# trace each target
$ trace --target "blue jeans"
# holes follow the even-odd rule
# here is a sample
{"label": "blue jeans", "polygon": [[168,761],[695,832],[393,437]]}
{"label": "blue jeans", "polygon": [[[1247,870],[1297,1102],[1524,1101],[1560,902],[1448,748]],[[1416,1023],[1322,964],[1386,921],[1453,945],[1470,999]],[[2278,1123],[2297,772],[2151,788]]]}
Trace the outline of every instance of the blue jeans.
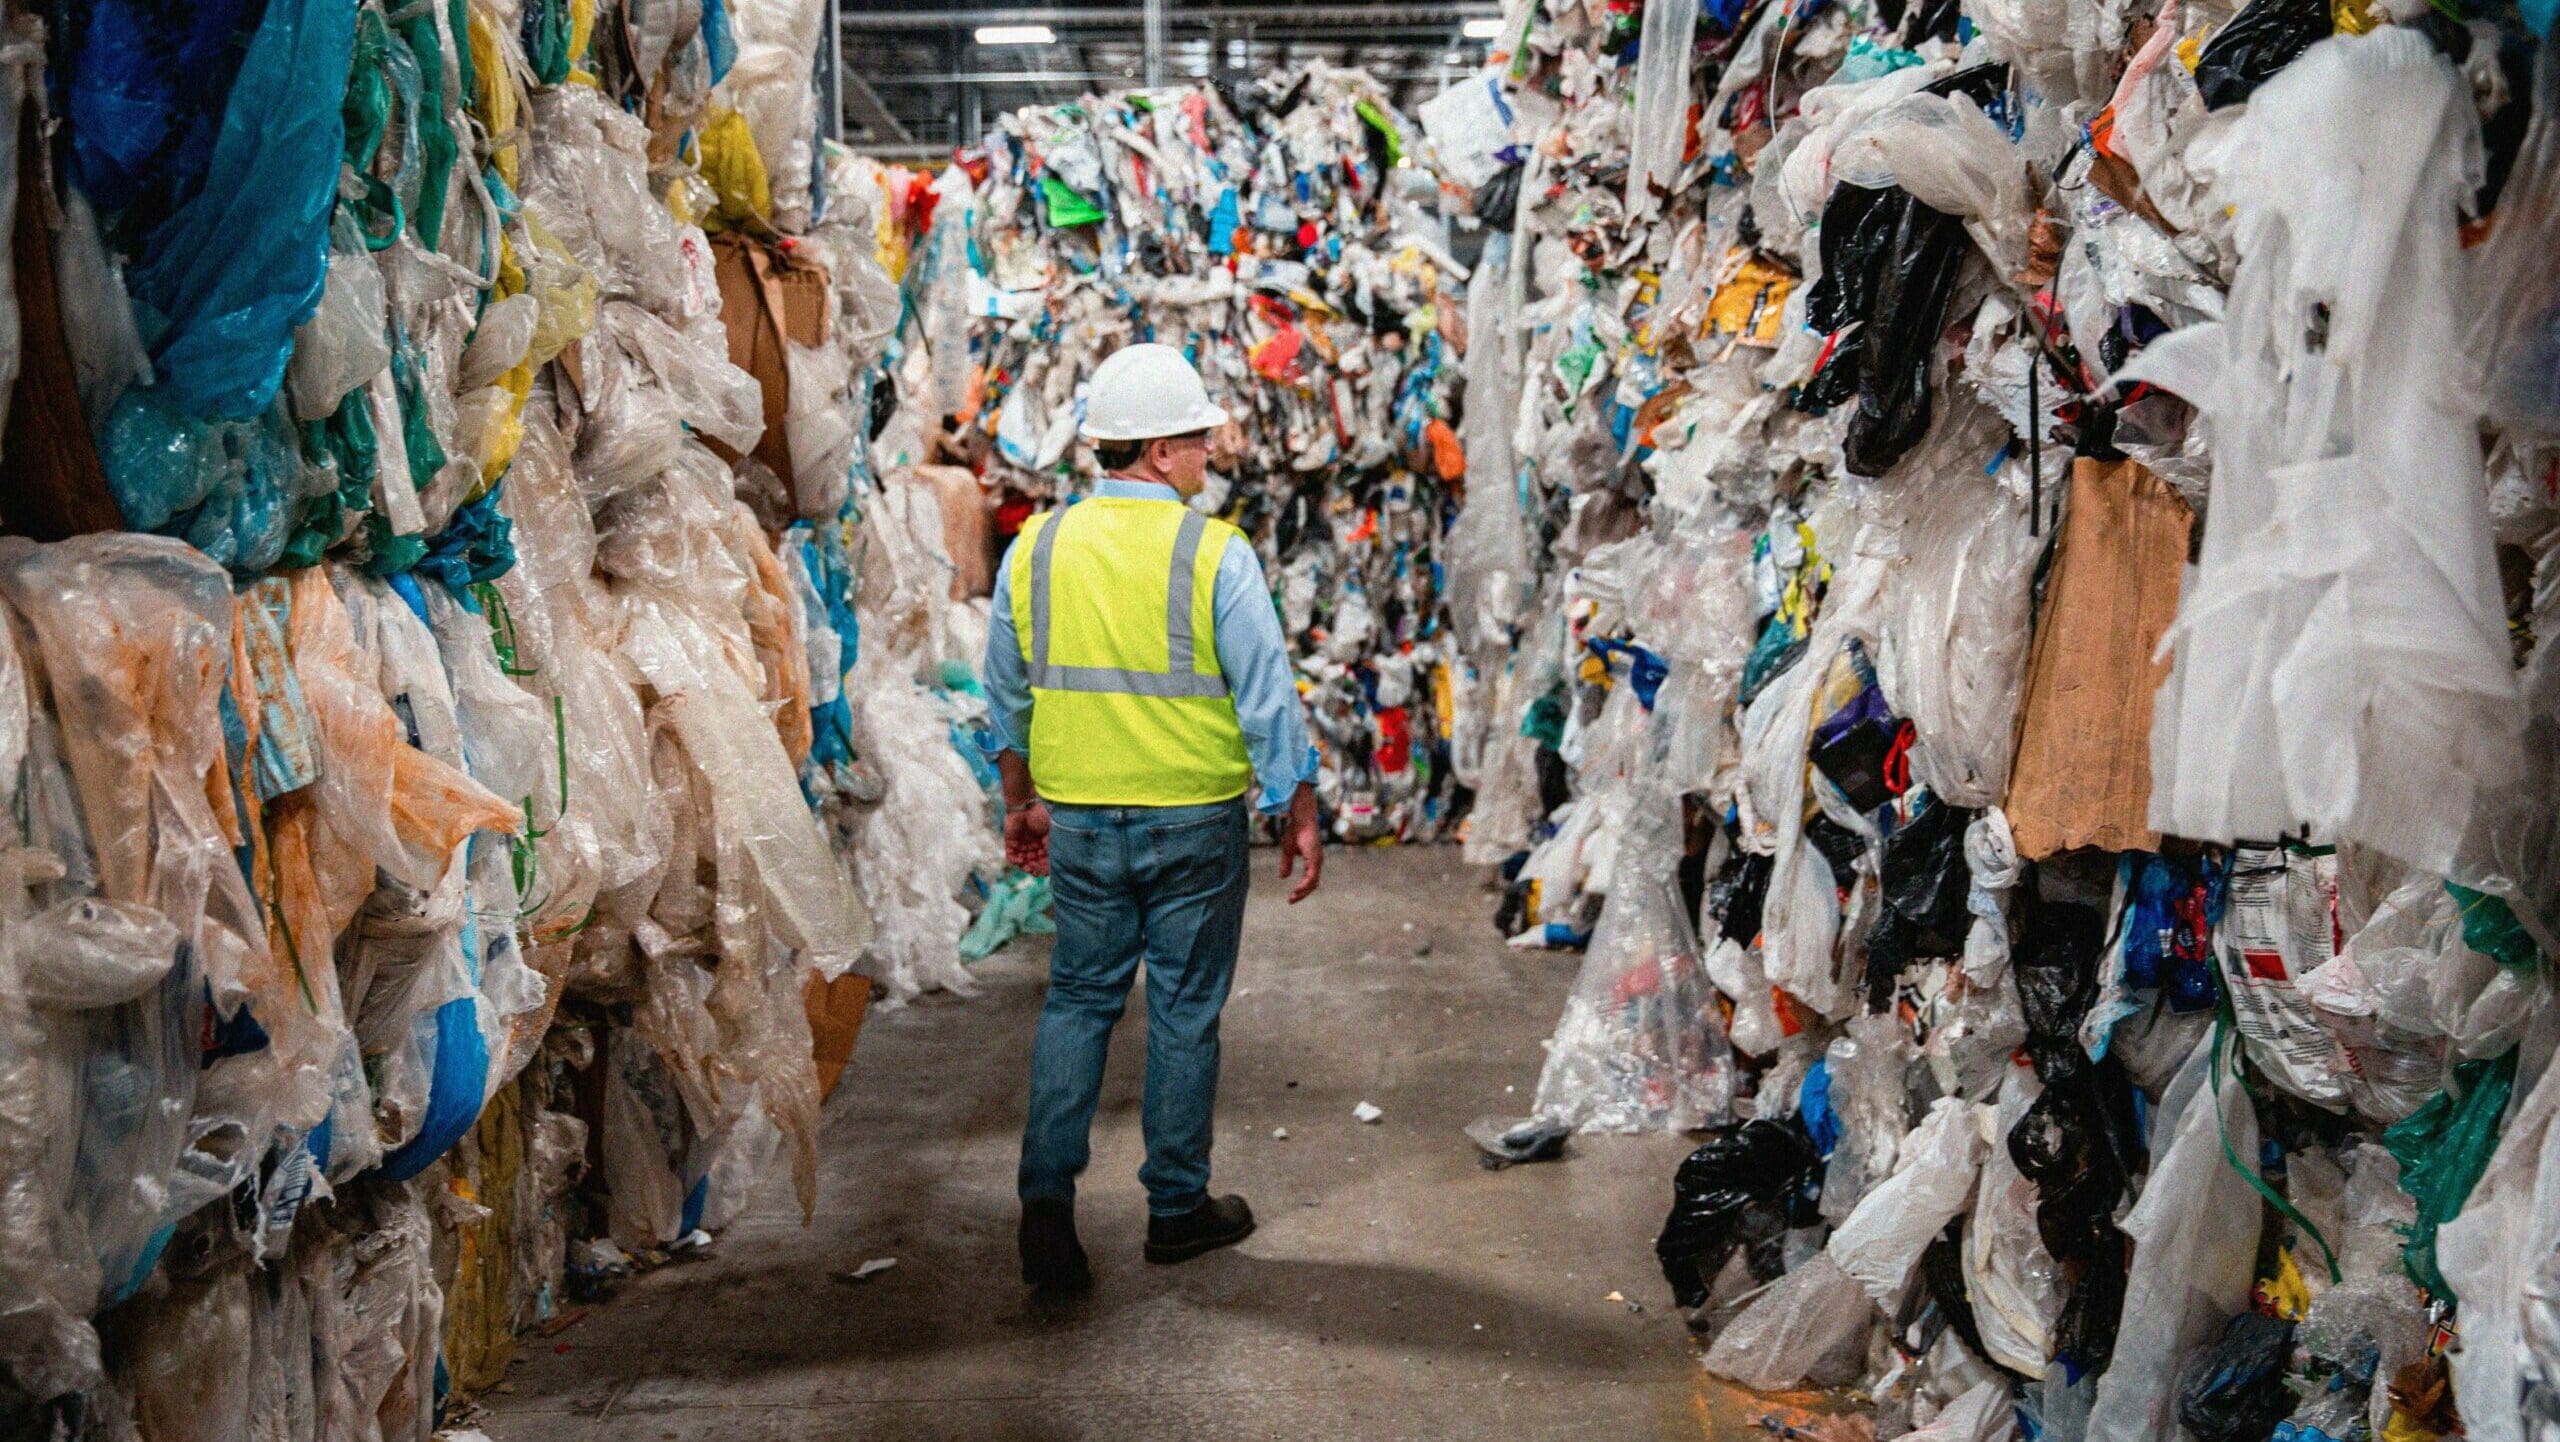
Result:
{"label": "blue jeans", "polygon": [[1155,1216],[1180,1215],[1207,1199],[1221,1011],[1233,980],[1248,882],[1248,810],[1242,800],[1171,808],[1051,805],[1051,891],[1057,928],[1050,983],[1033,1054],[1030,1102],[1018,1182],[1024,1200],[1073,1200],[1076,1179],[1089,1163],[1089,1131],[1102,1083],[1110,1034],[1123,1012],[1141,958],[1146,965],[1148,1017],[1142,1122],[1148,1155],[1139,1173]]}

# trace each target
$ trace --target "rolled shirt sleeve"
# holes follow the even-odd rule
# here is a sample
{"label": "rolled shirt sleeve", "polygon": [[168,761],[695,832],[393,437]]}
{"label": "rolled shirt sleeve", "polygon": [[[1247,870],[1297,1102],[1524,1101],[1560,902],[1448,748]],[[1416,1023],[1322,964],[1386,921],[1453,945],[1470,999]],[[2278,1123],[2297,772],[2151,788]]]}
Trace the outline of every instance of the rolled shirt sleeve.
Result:
{"label": "rolled shirt sleeve", "polygon": [[989,726],[981,747],[989,760],[1006,749],[1028,758],[1032,700],[1022,648],[1018,640],[1009,597],[1009,578],[1012,557],[1010,546],[995,574],[981,679],[989,704]]}
{"label": "rolled shirt sleeve", "polygon": [[1238,539],[1225,546],[1212,595],[1216,647],[1259,787],[1257,809],[1266,814],[1284,812],[1297,785],[1315,781],[1319,758],[1308,733],[1282,626],[1257,557],[1250,545]]}

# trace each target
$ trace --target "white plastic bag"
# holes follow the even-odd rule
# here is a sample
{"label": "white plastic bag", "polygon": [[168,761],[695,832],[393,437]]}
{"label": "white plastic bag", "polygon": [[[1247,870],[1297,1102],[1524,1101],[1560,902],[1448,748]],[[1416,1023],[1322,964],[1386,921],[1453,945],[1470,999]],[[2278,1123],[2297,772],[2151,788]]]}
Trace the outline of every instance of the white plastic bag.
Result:
{"label": "white plastic bag", "polygon": [[1888,1314],[1896,1313],[1919,1258],[1949,1222],[1966,1209],[1988,1143],[1984,1132],[1990,1109],[1950,1096],[1935,1103],[1929,1114],[1898,1147],[1894,1173],[1870,1190],[1831,1237],[1826,1254]]}

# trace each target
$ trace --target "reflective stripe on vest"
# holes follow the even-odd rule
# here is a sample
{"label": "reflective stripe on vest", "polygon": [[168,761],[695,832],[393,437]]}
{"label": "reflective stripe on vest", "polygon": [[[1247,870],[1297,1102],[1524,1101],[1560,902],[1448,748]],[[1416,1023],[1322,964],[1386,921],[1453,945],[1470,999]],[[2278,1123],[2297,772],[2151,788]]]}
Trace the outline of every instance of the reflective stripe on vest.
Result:
{"label": "reflective stripe on vest", "polygon": [[1216,697],[1228,694],[1225,677],[1194,671],[1193,601],[1198,550],[1206,528],[1205,518],[1189,511],[1179,525],[1171,557],[1167,611],[1168,669],[1162,673],[1110,667],[1056,665],[1049,662],[1052,562],[1055,543],[1065,514],[1052,515],[1041,527],[1031,555],[1031,627],[1028,684],[1035,689],[1152,697]]}

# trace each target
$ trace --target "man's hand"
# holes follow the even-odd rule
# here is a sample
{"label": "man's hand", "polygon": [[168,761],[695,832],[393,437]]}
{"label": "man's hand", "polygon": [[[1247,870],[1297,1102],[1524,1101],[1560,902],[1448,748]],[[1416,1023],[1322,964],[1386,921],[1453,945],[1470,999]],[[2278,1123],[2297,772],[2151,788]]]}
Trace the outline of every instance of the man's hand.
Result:
{"label": "man's hand", "polygon": [[1318,810],[1314,789],[1311,784],[1301,783],[1293,794],[1280,834],[1280,876],[1284,881],[1290,877],[1297,862],[1304,861],[1304,872],[1287,899],[1292,904],[1302,901],[1318,889],[1322,864],[1322,854]]}
{"label": "man's hand", "polygon": [[1007,808],[1004,825],[1005,856],[1008,863],[1033,875],[1045,876],[1049,871],[1048,849],[1051,821],[1045,803],[1035,798],[1026,805]]}

